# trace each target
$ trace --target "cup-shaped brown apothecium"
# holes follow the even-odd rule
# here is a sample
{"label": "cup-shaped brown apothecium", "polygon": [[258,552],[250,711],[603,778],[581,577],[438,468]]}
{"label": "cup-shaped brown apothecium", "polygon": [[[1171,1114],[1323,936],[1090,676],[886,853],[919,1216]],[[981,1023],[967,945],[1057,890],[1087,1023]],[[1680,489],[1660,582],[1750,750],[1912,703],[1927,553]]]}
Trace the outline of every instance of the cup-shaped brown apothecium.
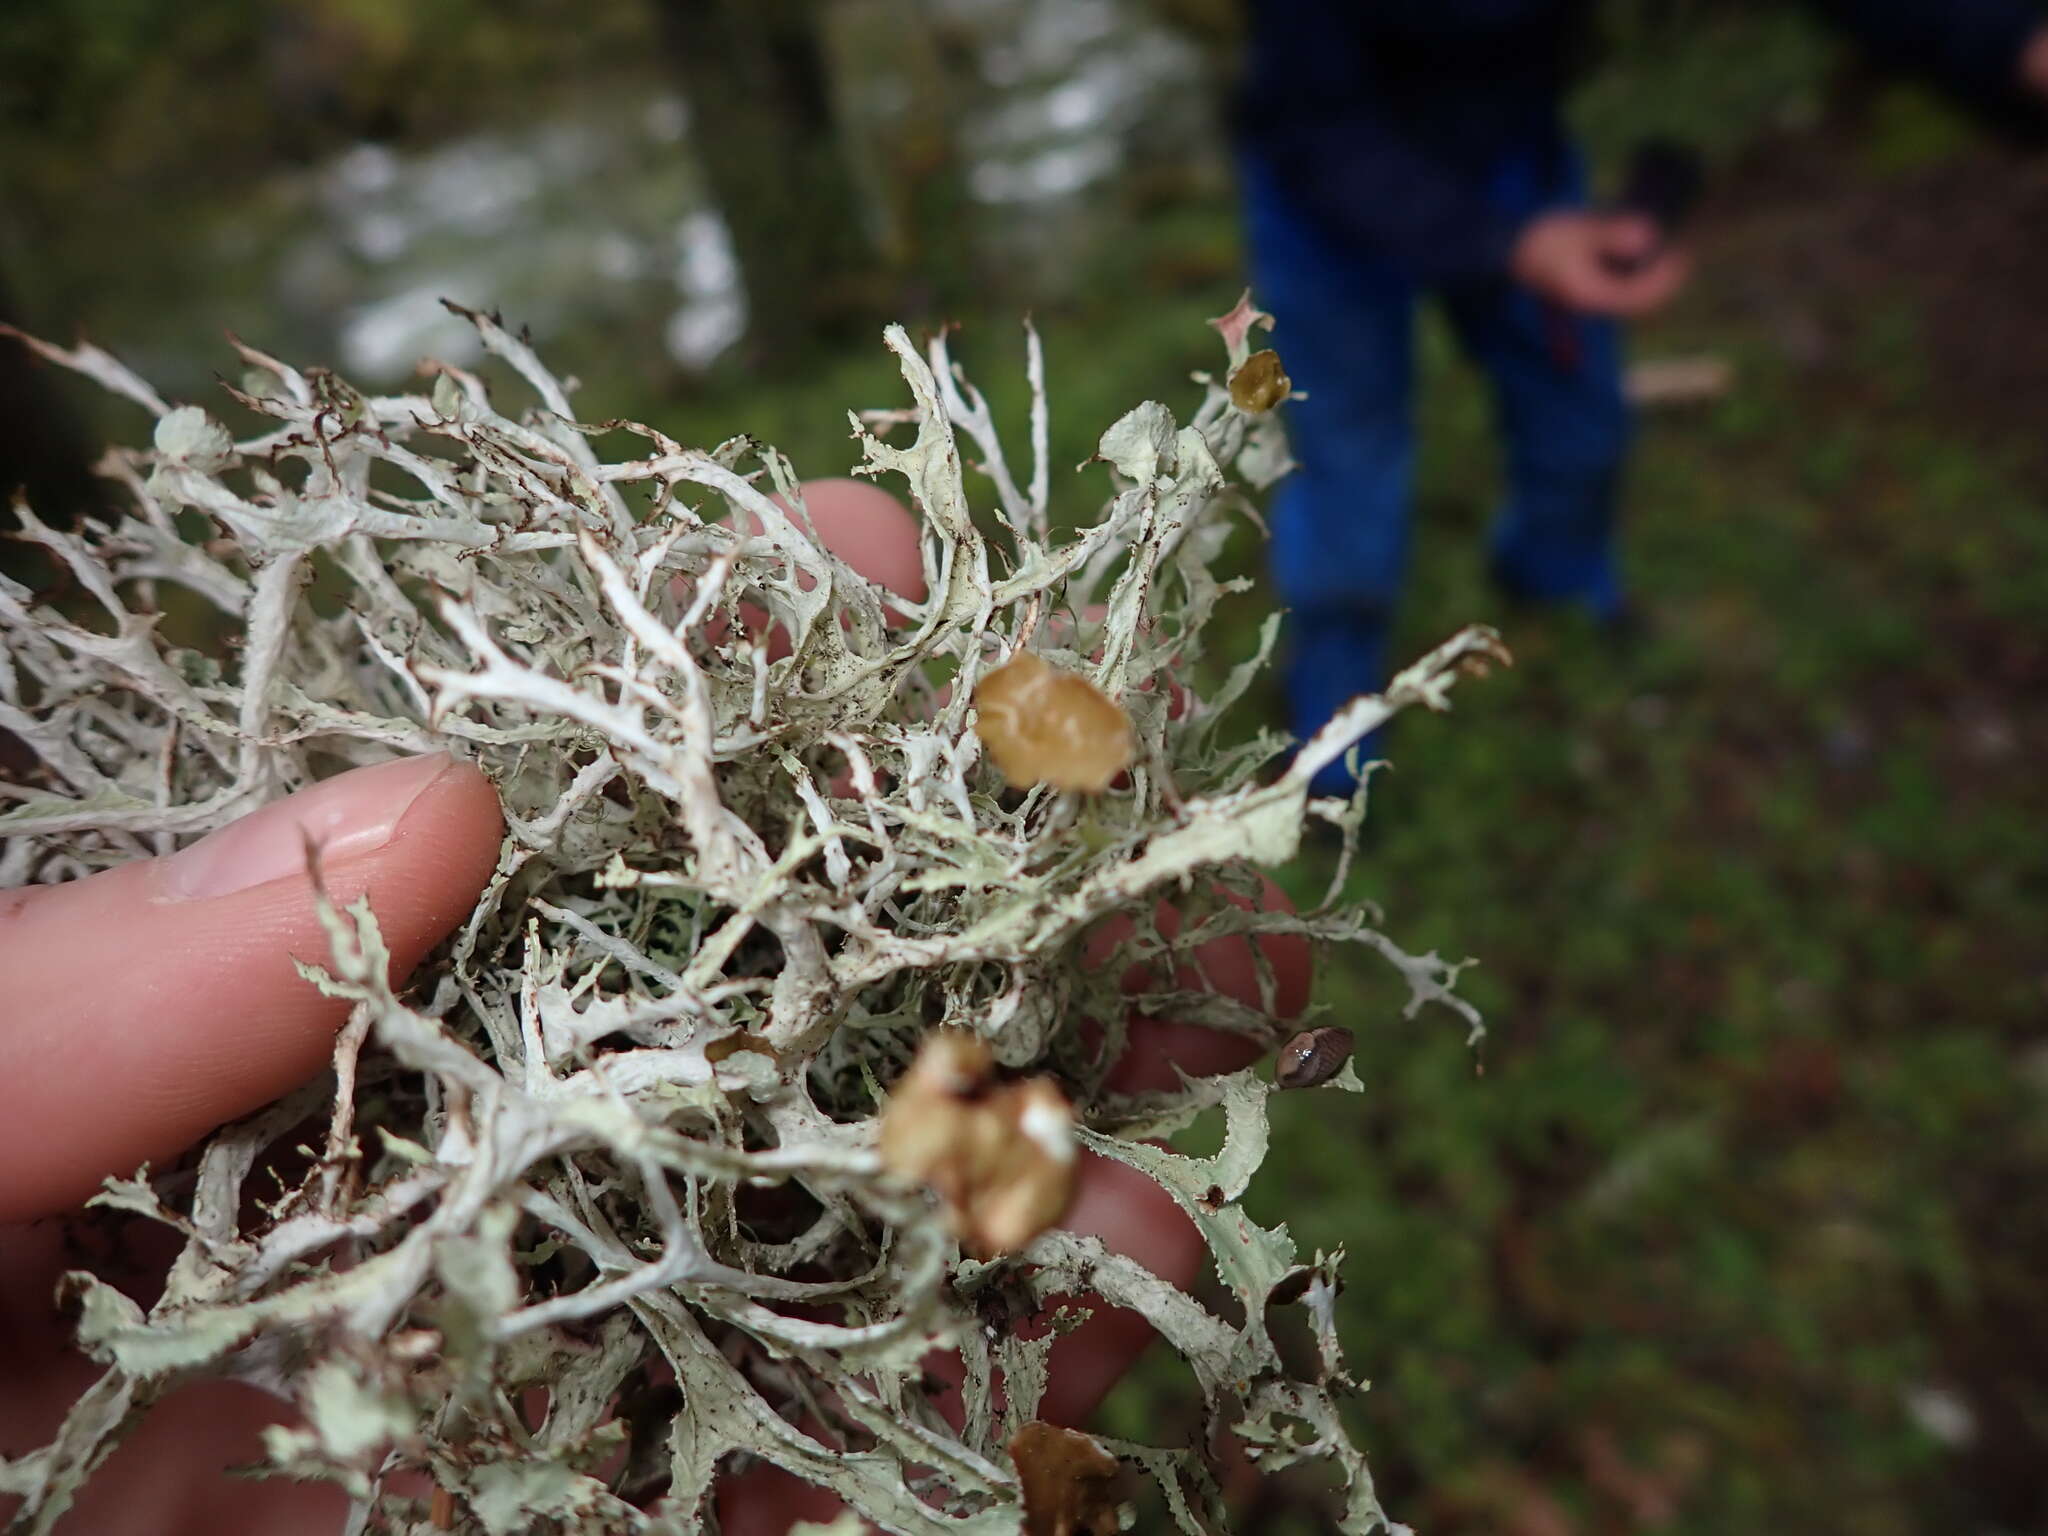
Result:
{"label": "cup-shaped brown apothecium", "polygon": [[1133,749],[1130,720],[1124,710],[1087,678],[1055,668],[1034,653],[1021,650],[1007,662],[982,677],[974,692],[978,736],[1007,780],[1020,787],[1043,783],[1057,789],[1102,792],[1130,765]]}
{"label": "cup-shaped brown apothecium", "polygon": [[1045,1077],[998,1084],[988,1045],[974,1035],[943,1030],[927,1038],[911,1066],[894,1090],[881,1118],[880,1151],[885,1165],[898,1176],[927,1185],[941,1197],[963,1249],[983,1258],[1016,1251],[1062,1218],[1072,1198],[1076,1155],[1071,1105]]}

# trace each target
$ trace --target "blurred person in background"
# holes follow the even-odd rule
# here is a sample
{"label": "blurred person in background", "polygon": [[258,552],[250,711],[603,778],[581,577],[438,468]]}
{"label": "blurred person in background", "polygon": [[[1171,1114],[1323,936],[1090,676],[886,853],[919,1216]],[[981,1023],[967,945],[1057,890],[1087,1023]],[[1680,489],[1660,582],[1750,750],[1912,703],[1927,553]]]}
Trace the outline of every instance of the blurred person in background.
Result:
{"label": "blurred person in background", "polygon": [[[1578,605],[1619,633],[1631,615],[1614,541],[1619,481],[1631,436],[1619,322],[1661,308],[1685,283],[1688,264],[1671,231],[1641,210],[1590,203],[1584,162],[1564,126],[1563,101],[1587,51],[1594,6],[1581,0],[1251,0],[1248,45],[1235,115],[1256,296],[1278,321],[1277,344],[1302,398],[1290,405],[1290,435],[1301,468],[1284,482],[1274,505],[1272,563],[1279,598],[1292,612],[1287,701],[1295,734],[1306,739],[1348,699],[1385,683],[1390,624],[1407,561],[1413,464],[1411,336],[1419,297],[1440,296],[1459,343],[1489,377],[1506,446],[1507,496],[1492,533],[1489,570],[1498,588],[1516,600]],[[1822,0],[1816,8],[1857,34],[1887,61],[1927,75],[1980,109],[2009,121],[2048,100],[2048,19],[2032,0]],[[1320,793],[1347,793],[1356,781],[1340,764],[1318,778]]]}

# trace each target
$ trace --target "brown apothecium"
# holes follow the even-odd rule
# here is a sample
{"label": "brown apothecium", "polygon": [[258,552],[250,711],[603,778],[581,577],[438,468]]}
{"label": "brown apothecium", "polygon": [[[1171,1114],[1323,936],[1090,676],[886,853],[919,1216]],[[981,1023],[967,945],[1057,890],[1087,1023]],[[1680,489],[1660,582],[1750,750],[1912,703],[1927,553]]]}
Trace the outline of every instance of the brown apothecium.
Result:
{"label": "brown apothecium", "polygon": [[891,1095],[882,1117],[879,1152],[886,1167],[901,1177],[927,1185],[943,1199],[954,1230],[966,1251],[983,1258],[1016,1251],[1062,1218],[1072,1198],[1076,1156],[1071,1105],[1056,1087],[1044,1077],[997,1084],[989,1047],[978,1038],[958,1031],[941,1031],[929,1037]]}

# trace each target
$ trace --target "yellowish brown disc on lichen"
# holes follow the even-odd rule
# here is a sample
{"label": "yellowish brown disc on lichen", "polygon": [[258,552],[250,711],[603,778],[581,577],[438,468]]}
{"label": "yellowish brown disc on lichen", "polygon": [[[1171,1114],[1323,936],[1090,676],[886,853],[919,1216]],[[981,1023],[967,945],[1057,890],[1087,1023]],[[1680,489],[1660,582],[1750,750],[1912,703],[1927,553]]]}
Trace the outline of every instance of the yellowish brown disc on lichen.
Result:
{"label": "yellowish brown disc on lichen", "polygon": [[1011,660],[983,677],[976,689],[977,734],[1007,780],[1016,785],[1045,784],[1057,789],[1100,793],[1131,764],[1132,728],[1126,712],[1086,678],[1052,667],[1034,653],[1020,650]]}
{"label": "yellowish brown disc on lichen", "polygon": [[775,1054],[773,1048],[767,1041],[740,1031],[720,1038],[709,1043],[705,1048],[705,1056],[708,1061],[715,1064],[727,1060],[736,1053],[743,1052],[759,1053],[773,1060]]}
{"label": "yellowish brown disc on lichen", "polygon": [[1269,348],[1252,354],[1229,375],[1229,391],[1232,402],[1238,409],[1249,414],[1265,414],[1287,398],[1291,390],[1291,380],[1284,371],[1278,354]]}

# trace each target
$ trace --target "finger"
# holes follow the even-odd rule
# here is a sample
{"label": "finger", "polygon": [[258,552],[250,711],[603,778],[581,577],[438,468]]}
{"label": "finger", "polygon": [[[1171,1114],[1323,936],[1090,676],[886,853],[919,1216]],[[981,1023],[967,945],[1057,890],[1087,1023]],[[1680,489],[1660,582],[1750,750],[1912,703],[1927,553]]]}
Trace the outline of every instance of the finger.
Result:
{"label": "finger", "polygon": [[[290,1416],[276,1398],[244,1383],[215,1380],[181,1388],[163,1407],[145,1417],[79,1491],[58,1532],[94,1536],[219,1536],[223,1533],[340,1531],[346,1515],[347,1495],[334,1485],[232,1476],[232,1470],[263,1460],[263,1431]],[[76,1319],[65,1315],[55,1299],[60,1274],[81,1267],[79,1238],[54,1221],[0,1230],[0,1449],[0,1456],[20,1456],[53,1440],[73,1404],[103,1372],[70,1342]],[[148,1275],[160,1278],[178,1249],[174,1233],[138,1222],[122,1227],[106,1276],[122,1283]],[[0,1522],[18,1512],[19,1502],[0,1492]]]}
{"label": "finger", "polygon": [[894,497],[868,481],[839,478],[806,482],[802,488],[805,505],[824,547],[857,573],[886,590],[913,601],[923,602],[927,592],[916,518]]}
{"label": "finger", "polygon": [[[1261,982],[1261,961],[1271,979],[1273,1016],[1285,1019],[1299,1014],[1308,1002],[1312,965],[1308,940],[1293,934],[1261,934],[1254,940],[1238,934],[1200,944],[1175,968],[1167,985],[1180,991],[1211,991],[1257,1010],[1268,1006]],[[1177,1086],[1176,1069],[1193,1077],[1233,1071],[1257,1059],[1264,1047],[1248,1037],[1205,1027],[1133,1014],[1129,1020],[1128,1048],[1111,1073],[1107,1085],[1119,1092],[1161,1091]],[[1091,959],[1106,956],[1131,930],[1126,920],[1101,927],[1087,947]],[[1178,909],[1162,901],[1154,912],[1161,937],[1171,940],[1179,934],[1183,920]],[[1264,910],[1291,910],[1291,905],[1277,886],[1263,878],[1258,906]],[[1139,968],[1124,978],[1130,990],[1158,980]],[[1227,899],[1245,909],[1254,903],[1232,892]]]}
{"label": "finger", "polygon": [[785,1536],[798,1521],[828,1525],[845,1511],[845,1506],[829,1489],[806,1481],[768,1462],[755,1462],[743,1472],[719,1480],[715,1492],[719,1531],[725,1536]]}
{"label": "finger", "polygon": [[[1163,1188],[1137,1170],[1098,1155],[1083,1154],[1075,1200],[1062,1226],[1092,1237],[1184,1291],[1192,1286],[1206,1261],[1206,1246],[1189,1217]],[[1047,1390],[1036,1416],[1065,1425],[1083,1424],[1153,1338],[1153,1329],[1144,1316],[1091,1295],[1072,1299],[1092,1314],[1084,1324],[1052,1344]],[[1306,940],[1294,935],[1259,935],[1254,941],[1238,935],[1203,943],[1175,972],[1174,986],[1191,990],[1207,985],[1250,1006],[1264,1007],[1255,942],[1272,974],[1274,1014],[1290,1018],[1307,1006],[1311,952]],[[1110,1080],[1122,1092],[1174,1085],[1174,1065],[1193,1076],[1235,1069],[1255,1059],[1262,1049],[1255,1041],[1207,1028],[1134,1017],[1127,1050]],[[840,1506],[831,1495],[773,1467],[758,1466],[721,1484],[719,1508],[725,1528],[736,1536],[779,1536],[795,1519],[829,1520]],[[934,1402],[955,1425],[964,1417],[959,1392],[966,1371],[957,1353],[944,1349],[925,1356],[921,1368],[948,1387]],[[1131,930],[1128,920],[1098,928],[1084,951],[1090,963],[1104,959]],[[1264,910],[1288,910],[1291,904],[1277,886],[1265,880],[1257,905]],[[1178,911],[1162,903],[1154,919],[1169,938],[1182,928]],[[1050,1327],[1050,1310],[1025,1321],[1019,1331],[1029,1336]],[[1141,969],[1127,978],[1127,985],[1143,985]]]}
{"label": "finger", "polygon": [[[887,591],[921,603],[927,594],[917,519],[893,496],[867,481],[839,478],[806,482],[802,488],[804,504],[823,548],[858,574]],[[740,607],[743,631],[756,635],[767,627],[768,615],[750,603]],[[790,642],[779,626],[768,635],[770,660],[789,655]],[[760,524],[750,513],[740,512],[736,525],[750,535],[760,533]],[[713,619],[705,629],[714,644],[723,637],[723,620]],[[788,504],[779,496],[771,499],[788,511]],[[687,578],[678,578],[678,589],[687,589]]]}
{"label": "finger", "polygon": [[1597,230],[1597,239],[1600,251],[1603,256],[1626,262],[1642,261],[1652,255],[1663,238],[1661,226],[1652,218],[1639,213],[1617,213],[1601,221]]}
{"label": "finger", "polygon": [[[1183,1290],[1191,1286],[1205,1264],[1206,1246],[1190,1217],[1159,1184],[1126,1165],[1091,1155],[1084,1160],[1077,1198],[1063,1226],[1101,1239],[1110,1250],[1126,1256]],[[1140,1314],[1083,1297],[1093,1316],[1052,1346],[1049,1388],[1039,1416],[1061,1424],[1084,1421],[1152,1339],[1154,1330]],[[1172,986],[1186,991],[1206,988],[1255,1008],[1267,1007],[1260,979],[1261,957],[1271,976],[1273,1013],[1282,1019],[1298,1014],[1309,1001],[1311,948],[1298,934],[1221,937],[1201,945],[1174,972]],[[1257,1040],[1205,1027],[1134,1016],[1127,1050],[1110,1075],[1109,1086],[1125,1093],[1176,1087],[1179,1071],[1194,1076],[1237,1070],[1257,1059],[1264,1049]],[[1276,885],[1264,880],[1258,906],[1265,910],[1289,910],[1291,905]],[[1154,920],[1169,939],[1181,930],[1179,911],[1162,903]],[[1143,984],[1142,971],[1126,978],[1126,985]],[[1248,908],[1253,902],[1232,893],[1231,902]],[[1090,951],[1107,953],[1099,933]]]}
{"label": "finger", "polygon": [[1634,313],[1647,313],[1664,306],[1681,290],[1690,277],[1691,263],[1685,252],[1674,249],[1668,251],[1637,276],[1638,291],[1635,297],[1640,306]]}
{"label": "finger", "polygon": [[[1085,1155],[1074,1204],[1062,1225],[1091,1236],[1183,1290],[1193,1283],[1204,1262],[1205,1245],[1189,1218],[1168,1193],[1144,1174],[1108,1159]],[[1077,1299],[1093,1313],[1087,1322],[1052,1345],[1049,1385],[1037,1415],[1056,1423],[1084,1422],[1154,1336],[1146,1318],[1091,1296]],[[1311,954],[1306,940],[1294,935],[1228,936],[1201,945],[1175,970],[1171,986],[1189,991],[1208,987],[1253,1007],[1265,1007],[1254,943],[1270,971],[1275,1015],[1289,1018],[1307,1006]],[[1109,1081],[1120,1092],[1175,1086],[1175,1067],[1194,1076],[1237,1069],[1258,1057],[1263,1047],[1248,1038],[1204,1027],[1138,1017],[1130,1022],[1129,1045]],[[772,1467],[758,1467],[721,1485],[720,1516],[735,1536],[784,1531],[794,1519],[828,1520],[839,1507],[831,1495]],[[841,528],[867,534],[857,521],[839,522],[833,501],[807,486],[806,495],[822,539],[845,559],[834,538]],[[924,1368],[953,1387],[941,1405],[958,1413],[957,1388],[965,1373],[957,1355],[945,1350],[926,1357]],[[1090,958],[1106,956],[1131,931],[1128,921],[1102,926],[1087,945]],[[1154,919],[1167,938],[1180,933],[1179,911],[1162,902]],[[1267,880],[1257,905],[1266,909],[1287,909],[1285,894]],[[904,513],[908,553],[914,558],[915,525]],[[878,519],[880,537],[893,537],[888,520]]]}
{"label": "finger", "polygon": [[[1099,1238],[1109,1250],[1134,1260],[1153,1274],[1184,1291],[1193,1286],[1202,1269],[1206,1248],[1195,1226],[1169,1193],[1141,1171],[1092,1155],[1086,1159],[1076,1201],[1064,1225],[1074,1231]],[[1047,1388],[1037,1416],[1060,1425],[1082,1425],[1154,1338],[1152,1324],[1138,1312],[1105,1304],[1098,1296],[1080,1298],[1093,1314],[1081,1327],[1057,1340],[1050,1349]]]}
{"label": "finger", "polygon": [[[1135,1169],[1091,1154],[1084,1157],[1076,1200],[1063,1226],[1101,1239],[1108,1250],[1131,1258],[1184,1291],[1194,1283],[1203,1262],[1204,1246],[1189,1220],[1163,1188]],[[1034,1417],[1061,1425],[1082,1425],[1152,1339],[1152,1325],[1137,1312],[1111,1307],[1093,1295],[1072,1299],[1092,1314],[1086,1322],[1051,1345],[1047,1386]],[[721,1527],[730,1536],[782,1536],[799,1519],[827,1523],[844,1508],[832,1493],[770,1465],[756,1464],[740,1475],[721,1480],[717,1496]],[[948,1385],[933,1401],[956,1429],[965,1418],[959,1390],[966,1374],[958,1353],[946,1349],[925,1356],[922,1370]],[[1050,1309],[1023,1323],[1019,1334],[1035,1337],[1050,1328]],[[804,1431],[817,1434],[820,1426],[810,1421]]]}
{"label": "finger", "polygon": [[503,823],[493,787],[475,768],[438,756],[405,759],[344,774],[274,803],[169,857],[136,862],[67,884],[0,892],[0,1136],[0,1220],[61,1210],[89,1194],[101,1178],[176,1153],[214,1126],[272,1100],[322,1068],[347,1005],[318,993],[295,972],[294,958],[322,961],[330,950],[316,915],[305,853],[307,838],[322,847],[321,876],[337,904],[368,894],[400,979],[469,912],[495,860]]}
{"label": "finger", "polygon": [[1626,318],[1645,316],[1664,306],[1681,288],[1689,275],[1691,263],[1681,251],[1665,250],[1647,265],[1628,273],[1603,272],[1598,279],[1601,289],[1597,305],[1599,312]]}

